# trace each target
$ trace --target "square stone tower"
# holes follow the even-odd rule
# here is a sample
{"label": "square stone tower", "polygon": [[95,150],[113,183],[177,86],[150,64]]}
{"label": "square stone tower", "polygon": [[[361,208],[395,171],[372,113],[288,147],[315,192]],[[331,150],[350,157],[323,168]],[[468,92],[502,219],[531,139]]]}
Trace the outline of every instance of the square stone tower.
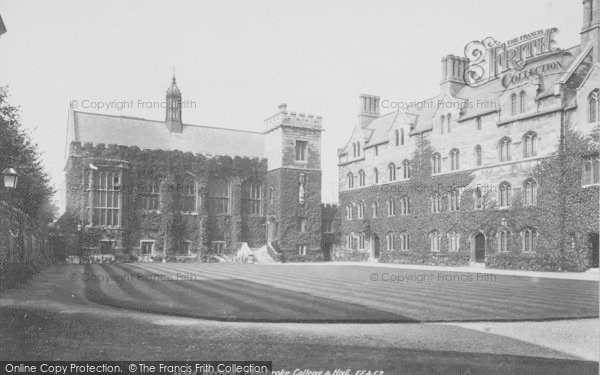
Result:
{"label": "square stone tower", "polygon": [[267,185],[267,241],[284,254],[284,258],[289,260],[298,257],[312,258],[322,253],[320,248],[321,238],[321,145],[322,117],[309,114],[288,112],[286,104],[281,104],[277,113],[265,120],[265,156],[268,160]]}

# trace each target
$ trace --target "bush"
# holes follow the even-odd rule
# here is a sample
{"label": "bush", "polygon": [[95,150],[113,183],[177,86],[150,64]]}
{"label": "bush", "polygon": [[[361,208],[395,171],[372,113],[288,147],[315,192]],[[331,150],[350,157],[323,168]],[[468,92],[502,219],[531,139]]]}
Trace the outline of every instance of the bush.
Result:
{"label": "bush", "polygon": [[282,258],[282,262],[296,263],[297,262],[321,262],[325,259],[323,259],[323,254],[319,252],[320,253],[310,253],[306,255],[292,254],[284,254]]}
{"label": "bush", "polygon": [[138,261],[138,257],[134,255],[130,254],[117,254],[119,255],[115,255],[115,262],[120,263],[130,263]]}
{"label": "bush", "polygon": [[419,252],[410,252],[389,251],[382,253],[382,254],[379,260],[382,263],[409,264],[444,266],[464,266],[469,264],[469,257],[467,254],[453,253],[441,253]]}
{"label": "bush", "polygon": [[27,264],[12,263],[8,264],[4,264],[0,265],[0,291],[21,286],[31,279],[42,267],[40,265],[32,264]]}
{"label": "bush", "polygon": [[492,268],[513,269],[535,271],[566,271],[583,272],[589,268],[587,256],[587,252],[583,251],[578,251],[568,250],[570,251],[561,252],[538,254],[493,254],[487,257],[486,262],[487,267]]}
{"label": "bush", "polygon": [[341,250],[334,253],[333,260],[336,261],[361,262],[367,261],[370,257],[370,253],[362,251],[355,250],[339,249]]}

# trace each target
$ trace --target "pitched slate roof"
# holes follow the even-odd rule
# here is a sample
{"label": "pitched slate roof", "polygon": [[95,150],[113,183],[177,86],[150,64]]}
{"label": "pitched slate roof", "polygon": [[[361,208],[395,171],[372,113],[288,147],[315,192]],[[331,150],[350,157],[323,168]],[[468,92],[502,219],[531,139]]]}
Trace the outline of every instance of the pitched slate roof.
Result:
{"label": "pitched slate roof", "polygon": [[164,122],[132,117],[107,115],[70,110],[67,134],[67,146],[72,141],[112,144],[128,146],[136,146],[142,149],[151,149],[174,150],[204,154],[237,156],[246,157],[264,157],[264,133],[196,125],[184,124],[182,133],[170,133]]}

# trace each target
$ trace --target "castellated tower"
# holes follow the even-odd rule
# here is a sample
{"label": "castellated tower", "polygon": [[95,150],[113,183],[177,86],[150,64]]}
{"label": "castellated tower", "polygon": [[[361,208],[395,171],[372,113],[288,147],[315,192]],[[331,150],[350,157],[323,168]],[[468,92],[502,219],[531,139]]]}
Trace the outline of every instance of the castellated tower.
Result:
{"label": "castellated tower", "polygon": [[267,240],[277,249],[283,252],[285,258],[291,259],[296,255],[316,256],[321,253],[320,245],[321,241],[321,143],[322,117],[302,113],[288,112],[286,104],[281,104],[279,108],[279,112],[265,120],[265,156],[268,160],[267,185]]}

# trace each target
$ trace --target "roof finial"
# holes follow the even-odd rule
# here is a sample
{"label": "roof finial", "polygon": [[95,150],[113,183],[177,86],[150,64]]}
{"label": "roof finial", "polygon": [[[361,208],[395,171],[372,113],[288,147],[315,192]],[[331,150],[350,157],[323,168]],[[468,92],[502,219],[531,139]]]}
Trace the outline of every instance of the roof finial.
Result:
{"label": "roof finial", "polygon": [[172,75],[172,83],[174,84],[176,83],[175,72],[175,66],[173,66],[171,67]]}

